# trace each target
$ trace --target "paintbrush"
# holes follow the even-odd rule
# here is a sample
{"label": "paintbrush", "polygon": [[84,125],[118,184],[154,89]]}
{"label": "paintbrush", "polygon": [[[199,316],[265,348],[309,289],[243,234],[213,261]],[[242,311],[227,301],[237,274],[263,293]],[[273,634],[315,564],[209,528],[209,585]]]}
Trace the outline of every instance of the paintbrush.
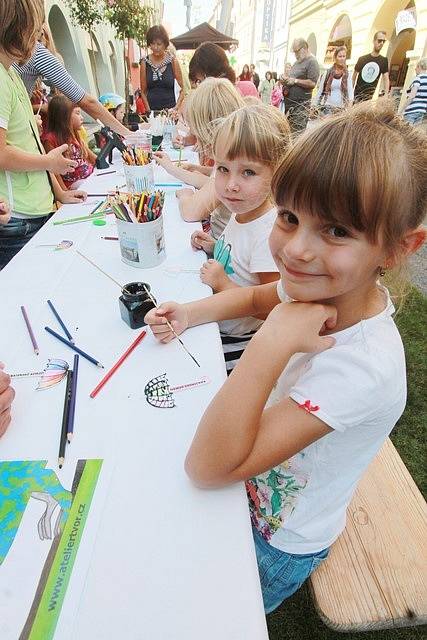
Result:
{"label": "paintbrush", "polygon": [[[116,284],[123,291],[129,295],[134,295],[130,292],[111,276],[104,271],[95,263],[90,259],[78,250],[75,251],[79,255],[100,271],[104,275]],[[190,356],[198,367],[200,367],[200,365],[196,359],[188,350],[181,339],[175,331],[170,323],[167,318],[165,318],[167,325],[188,355]],[[158,305],[156,301],[147,288],[143,285],[144,290],[153,303],[157,310],[158,309]]]}
{"label": "paintbrush", "polygon": [[[167,324],[169,328],[175,337],[179,342],[188,355],[189,355],[196,364],[199,368],[201,366],[200,365],[196,359],[188,350],[181,339],[176,332],[167,318],[165,318]],[[143,285],[144,290],[155,306],[157,310],[159,307],[156,301],[147,288]]]}

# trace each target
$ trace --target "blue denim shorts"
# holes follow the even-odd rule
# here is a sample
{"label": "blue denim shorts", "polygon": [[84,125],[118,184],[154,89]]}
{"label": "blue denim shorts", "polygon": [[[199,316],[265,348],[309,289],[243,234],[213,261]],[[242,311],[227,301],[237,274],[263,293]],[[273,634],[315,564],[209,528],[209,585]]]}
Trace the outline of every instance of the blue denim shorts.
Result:
{"label": "blue denim shorts", "polygon": [[41,228],[46,222],[52,214],[41,217],[16,218],[12,217],[6,225],[0,225],[0,271],[10,261]]}
{"label": "blue denim shorts", "polygon": [[305,581],[321,562],[328,556],[329,548],[316,553],[303,555],[284,552],[270,545],[254,527],[252,527],[257,559],[262,591],[265,613],[271,613],[286,599],[299,589]]}

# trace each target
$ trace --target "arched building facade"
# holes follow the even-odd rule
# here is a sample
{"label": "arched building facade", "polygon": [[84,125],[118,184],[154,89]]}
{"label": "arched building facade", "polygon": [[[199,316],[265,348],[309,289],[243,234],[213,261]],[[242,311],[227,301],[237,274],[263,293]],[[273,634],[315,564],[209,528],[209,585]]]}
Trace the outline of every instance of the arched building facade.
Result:
{"label": "arched building facade", "polygon": [[103,24],[94,30],[92,40],[86,32],[79,27],[73,25],[67,5],[63,0],[45,0],[46,18],[53,36],[56,48],[63,57],[65,66],[74,79],[89,93],[98,96],[98,84],[100,93],[113,91],[123,94],[124,86],[120,81],[124,73],[114,73],[112,62],[112,48],[116,59],[123,60],[122,44],[115,39],[114,32],[110,25]]}
{"label": "arched building facade", "polygon": [[427,46],[427,0],[340,0],[336,1],[302,0],[293,0],[289,23],[289,39],[288,58],[292,63],[291,44],[294,38],[303,37],[310,42],[310,38],[314,33],[316,37],[316,56],[321,66],[325,67],[330,64],[334,47],[345,43],[349,52],[348,66],[352,71],[358,58],[372,50],[372,40],[375,32],[381,30],[386,32],[387,40],[381,53],[389,58],[391,85],[403,94],[414,76],[416,63],[419,58],[426,54]]}
{"label": "arched building facade", "polygon": [[[104,22],[96,27],[92,33],[92,37],[85,31],[79,27],[73,25],[68,7],[65,0],[45,0],[45,10],[46,20],[52,33],[56,48],[63,58],[65,66],[74,79],[89,93],[94,96],[98,96],[104,93],[111,92],[124,96],[124,64],[123,46],[122,42],[116,39],[114,30],[109,24]],[[153,23],[160,23],[163,15],[163,0],[142,0],[143,4],[152,8],[153,12]],[[139,85],[139,46],[137,57],[129,55],[134,91]],[[129,53],[134,50],[133,41],[129,43]]]}

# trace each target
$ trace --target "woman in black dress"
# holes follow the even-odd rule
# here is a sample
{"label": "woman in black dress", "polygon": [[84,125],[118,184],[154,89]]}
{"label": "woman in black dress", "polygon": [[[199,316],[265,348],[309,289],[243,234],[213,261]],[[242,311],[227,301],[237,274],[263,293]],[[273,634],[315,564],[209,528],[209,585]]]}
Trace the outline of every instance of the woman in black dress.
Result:
{"label": "woman in black dress", "polygon": [[[141,60],[140,69],[141,95],[147,111],[160,111],[164,109],[179,108],[184,97],[183,88],[182,72],[178,60],[166,49],[169,45],[169,36],[162,25],[154,25],[147,31],[147,46],[151,49],[151,53]],[[178,100],[175,99],[175,79],[181,89]]]}

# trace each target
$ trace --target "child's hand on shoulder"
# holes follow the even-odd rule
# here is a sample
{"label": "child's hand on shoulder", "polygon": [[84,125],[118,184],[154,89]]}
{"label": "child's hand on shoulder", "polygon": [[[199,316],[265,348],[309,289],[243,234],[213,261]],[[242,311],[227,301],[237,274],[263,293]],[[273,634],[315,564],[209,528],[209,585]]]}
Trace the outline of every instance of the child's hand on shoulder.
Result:
{"label": "child's hand on shoulder", "polygon": [[10,208],[7,202],[1,197],[0,198],[0,225],[4,225],[7,224],[10,218]]}
{"label": "child's hand on shoulder", "polygon": [[158,308],[154,308],[147,313],[144,319],[145,322],[151,329],[155,338],[161,342],[166,343],[170,341],[175,337],[167,323],[169,321],[177,335],[181,334],[189,325],[188,315],[183,305],[175,302],[167,302],[161,304]]}
{"label": "child's hand on shoulder", "polygon": [[83,191],[79,190],[71,190],[67,191],[63,190],[59,198],[60,202],[64,204],[69,204],[80,203],[87,199],[87,193]]}
{"label": "child's hand on shoulder", "polygon": [[335,345],[335,338],[320,335],[328,330],[332,330],[336,326],[337,313],[335,307],[311,302],[279,303],[270,313],[265,321],[254,337],[257,343],[263,343],[263,348],[269,351],[277,357],[281,357],[285,360],[295,353],[319,353]]}
{"label": "child's hand on shoulder", "polygon": [[214,250],[215,245],[215,241],[210,234],[199,230],[194,232],[191,236],[191,245],[194,250],[202,250],[209,255],[212,255]]}
{"label": "child's hand on shoulder", "polygon": [[45,156],[48,161],[47,170],[55,174],[65,175],[77,166],[77,162],[68,157],[64,156],[63,154],[68,152],[68,144],[64,144],[60,146],[55,148],[50,151]]}
{"label": "child's hand on shoulder", "polygon": [[210,259],[202,265],[200,272],[200,278],[203,283],[211,286],[214,292],[217,292],[223,290],[229,282],[229,279],[225,273],[223,265],[214,259]]}

